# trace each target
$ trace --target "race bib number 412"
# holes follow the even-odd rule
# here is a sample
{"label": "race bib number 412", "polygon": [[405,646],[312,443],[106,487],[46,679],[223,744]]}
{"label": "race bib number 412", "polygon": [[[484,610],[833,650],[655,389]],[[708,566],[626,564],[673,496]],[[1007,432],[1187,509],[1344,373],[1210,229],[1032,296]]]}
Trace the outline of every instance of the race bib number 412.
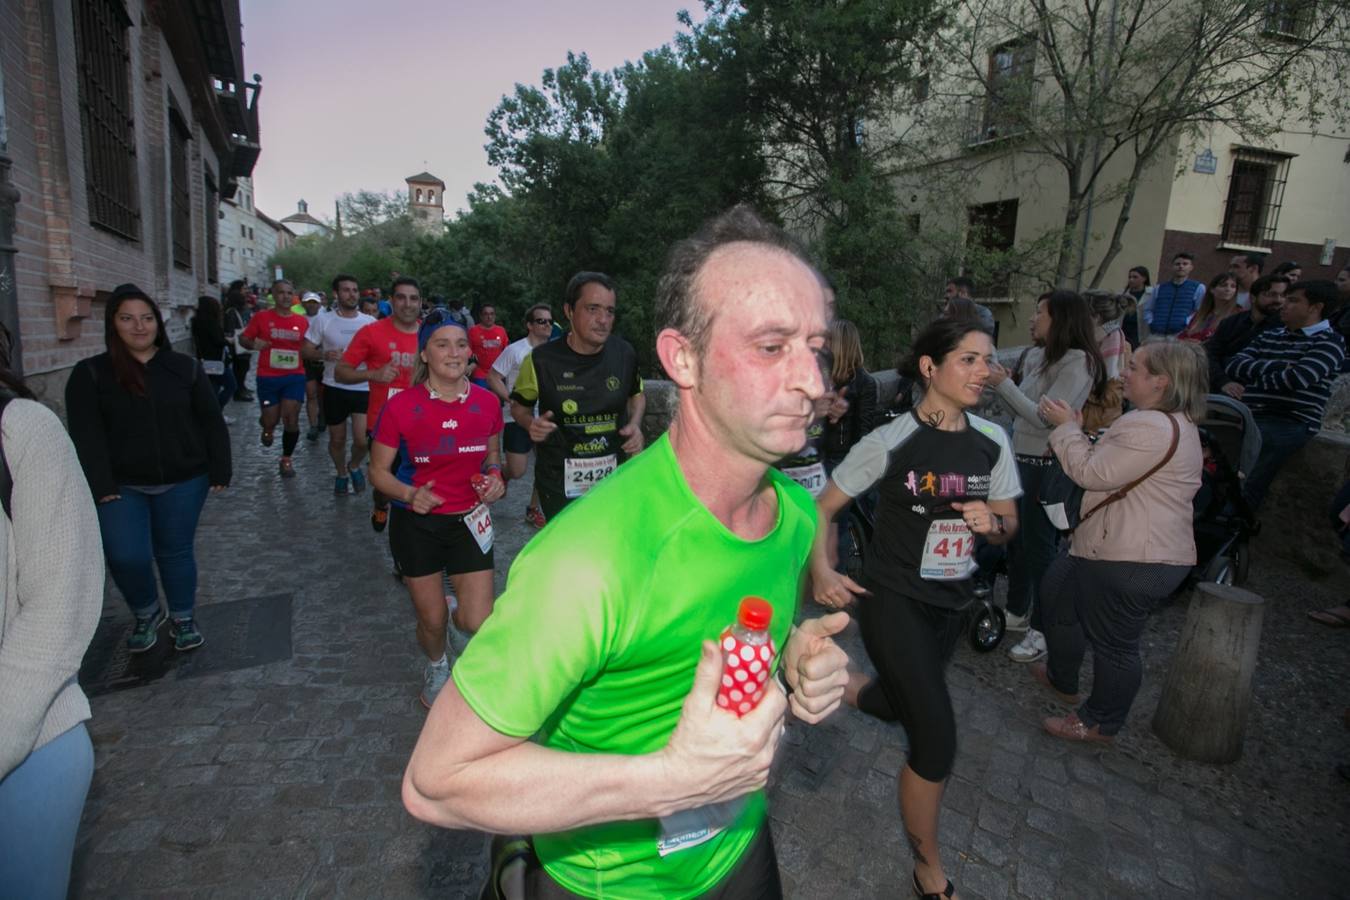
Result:
{"label": "race bib number 412", "polygon": [[963,519],[943,519],[932,522],[926,536],[923,554],[919,568],[920,578],[937,581],[962,580],[970,577],[975,569],[973,554],[976,539]]}

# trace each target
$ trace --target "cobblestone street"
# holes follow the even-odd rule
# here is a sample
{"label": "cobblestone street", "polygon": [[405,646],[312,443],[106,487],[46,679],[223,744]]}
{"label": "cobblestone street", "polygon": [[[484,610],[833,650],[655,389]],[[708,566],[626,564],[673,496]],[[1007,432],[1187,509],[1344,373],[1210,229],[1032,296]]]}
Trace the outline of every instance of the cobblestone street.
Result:
{"label": "cobblestone street", "polygon": [[[392,577],[386,537],[371,533],[369,495],[334,498],[325,438],[297,449],[295,480],[277,478],[278,447],[260,448],[254,404],[233,403],[235,476],[231,489],[209,500],[198,536],[201,608],[249,598],[289,596],[293,612],[290,658],[232,671],[163,680],[96,696],[92,701],[97,767],[76,852],[73,892],[80,897],[476,897],[486,871],[486,835],[425,827],[405,813],[399,799],[400,777],[425,715],[417,699],[422,664],[406,592]],[[1244,757],[1227,768],[1179,761],[1148,728],[1168,659],[1186,612],[1180,603],[1154,617],[1145,636],[1145,684],[1126,731],[1110,749],[1070,746],[1042,734],[1039,719],[1060,709],[1003,651],[981,656],[963,645],[948,675],[958,714],[960,753],[941,819],[945,859],[962,897],[1350,897],[1350,785],[1334,772],[1335,763],[1350,761],[1350,735],[1340,722],[1350,661],[1350,633],[1310,623],[1303,611],[1344,601],[1337,589],[1262,563],[1258,555],[1250,587],[1269,601]],[[904,760],[904,731],[843,709],[822,726],[789,725],[769,795],[772,826],[788,896],[798,898],[908,897],[911,859],[899,826],[895,777]],[[495,510],[499,591],[512,556],[533,533],[522,518],[528,489],[518,484]],[[230,644],[204,621],[204,661]],[[104,616],[129,624],[130,615],[110,587]],[[844,638],[851,658],[866,660],[854,628]]]}

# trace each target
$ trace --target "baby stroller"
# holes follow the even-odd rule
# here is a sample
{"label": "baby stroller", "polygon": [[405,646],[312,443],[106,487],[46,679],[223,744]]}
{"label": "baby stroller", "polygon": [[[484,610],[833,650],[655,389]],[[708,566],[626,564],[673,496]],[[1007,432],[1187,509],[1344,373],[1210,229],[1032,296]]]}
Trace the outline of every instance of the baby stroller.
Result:
{"label": "baby stroller", "polygon": [[1246,582],[1250,560],[1249,540],[1259,532],[1259,522],[1242,493],[1242,480],[1255,464],[1261,448],[1261,435],[1247,406],[1223,394],[1212,394],[1207,397],[1207,413],[1198,425],[1204,457],[1201,487],[1194,499],[1194,535],[1198,561],[1187,584],[1204,581],[1236,586]]}

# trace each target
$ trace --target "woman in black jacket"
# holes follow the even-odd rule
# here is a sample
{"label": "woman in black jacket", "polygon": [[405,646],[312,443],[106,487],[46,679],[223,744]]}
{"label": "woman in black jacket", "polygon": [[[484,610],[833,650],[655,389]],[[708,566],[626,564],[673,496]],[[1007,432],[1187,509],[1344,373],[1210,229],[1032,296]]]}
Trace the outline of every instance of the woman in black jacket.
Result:
{"label": "woman in black jacket", "polygon": [[164,588],[176,649],[187,651],[204,643],[194,621],[197,570],[193,548],[196,526],[208,492],[224,490],[231,478],[229,435],[212,385],[197,360],[170,349],[159,307],[134,284],[117,286],[108,302],[105,317],[106,352],[78,363],[72,370],[65,392],[70,434],[95,499],[107,562],[113,579],[136,617],[136,627],[127,644],[132,652],[145,652],[155,644],[159,625],[164,621],[154,580],[156,565]]}
{"label": "woman in black jacket", "polygon": [[191,328],[195,352],[216,391],[218,403],[222,410],[233,397],[238,385],[234,374],[229,344],[224,333],[224,318],[221,304],[215,297],[202,295],[199,299],[196,313],[191,321]]}

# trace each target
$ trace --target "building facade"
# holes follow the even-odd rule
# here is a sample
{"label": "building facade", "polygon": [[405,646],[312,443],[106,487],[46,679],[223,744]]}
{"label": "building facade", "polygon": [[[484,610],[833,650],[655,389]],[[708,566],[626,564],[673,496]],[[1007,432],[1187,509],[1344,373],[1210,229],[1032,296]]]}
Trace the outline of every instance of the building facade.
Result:
{"label": "building facade", "polygon": [[272,280],[273,274],[268,262],[277,251],[289,245],[295,237],[288,227],[271,218],[256,207],[252,179],[240,179],[234,198],[221,201],[219,212],[218,245],[217,254],[220,284],[226,285],[236,280],[242,280],[251,285],[265,285]]}
{"label": "building facade", "polygon": [[261,84],[245,82],[238,0],[203,0],[192,5],[159,0],[3,0],[0,18],[0,68],[7,133],[4,151],[12,160],[11,180],[18,193],[14,227],[13,292],[0,292],[7,321],[15,326],[21,345],[16,361],[38,395],[58,408],[69,368],[83,358],[103,351],[103,302],[118,283],[134,282],[160,302],[170,339],[179,347],[188,343],[188,321],[200,294],[220,294],[219,204],[236,193],[238,180],[250,175],[260,149],[256,104]]}
{"label": "building facade", "polygon": [[280,220],[281,224],[287,227],[292,234],[297,237],[303,237],[311,235],[318,235],[322,237],[331,237],[332,229],[309,213],[307,201],[300,199],[297,204],[297,212],[287,216]]}
{"label": "building facade", "polygon": [[442,180],[428,172],[424,172],[405,178],[407,188],[410,214],[414,224],[420,232],[435,235],[440,234],[444,228],[444,194],[445,184]]}

